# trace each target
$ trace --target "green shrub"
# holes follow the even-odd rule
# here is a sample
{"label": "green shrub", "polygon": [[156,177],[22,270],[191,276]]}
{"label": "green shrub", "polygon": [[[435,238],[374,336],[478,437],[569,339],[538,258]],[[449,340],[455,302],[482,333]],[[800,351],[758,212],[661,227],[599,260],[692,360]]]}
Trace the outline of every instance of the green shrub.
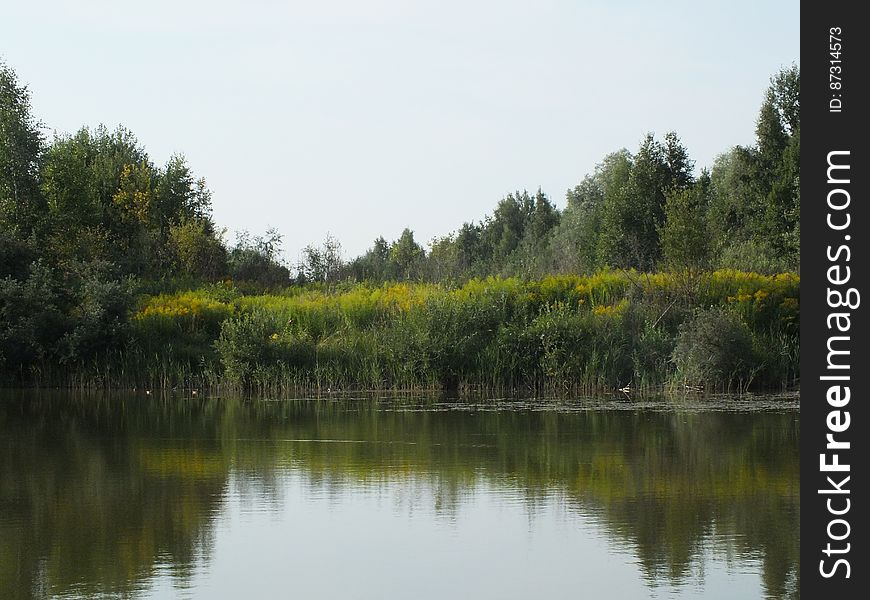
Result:
{"label": "green shrub", "polygon": [[578,312],[561,303],[546,308],[531,325],[532,334],[540,339],[541,349],[541,367],[544,377],[552,383],[566,388],[587,387],[612,387],[630,382],[631,376],[631,355],[628,337],[624,325],[624,313],[628,305],[626,300],[615,306],[598,306],[594,310]]}
{"label": "green shrub", "polygon": [[746,389],[755,373],[753,366],[757,364],[754,356],[751,332],[742,320],[730,310],[717,307],[697,311],[691,319],[681,326],[673,355],[673,361],[676,366],[678,379],[689,385],[706,385],[712,388],[730,388],[736,383],[739,389]]}
{"label": "green shrub", "polygon": [[58,305],[60,301],[49,268],[41,262],[31,264],[28,276],[23,281],[7,277],[0,279],[0,372],[16,373],[20,375],[22,370],[49,357],[53,350],[58,337],[68,330],[68,320]]}
{"label": "green shrub", "polygon": [[263,384],[294,372],[310,372],[315,362],[315,346],[309,339],[301,338],[288,331],[275,314],[259,310],[226,320],[222,323],[220,334],[215,344],[216,349],[227,380],[237,385],[248,388],[256,384]]}
{"label": "green shrub", "polygon": [[671,357],[674,350],[675,340],[662,326],[653,326],[653,322],[646,322],[640,333],[635,339],[632,358],[634,375],[633,380],[637,387],[642,388],[663,384],[670,375],[672,369]]}
{"label": "green shrub", "polygon": [[[515,279],[472,280],[457,288],[425,284],[294,286],[269,294],[249,295],[230,281],[203,288],[142,297],[131,313],[129,285],[95,268],[82,268],[62,295],[50,269],[37,269],[24,281],[5,277],[0,283],[0,368],[19,379],[55,368],[96,384],[173,386],[229,383],[246,387],[289,388],[465,389],[477,388],[567,393],[632,384],[635,389],[653,388],[676,380],[725,388],[732,384],[768,387],[793,383],[798,375],[799,276],[787,273],[773,276],[727,270],[699,274],[690,295],[676,273],[603,272],[587,277],[570,275],[525,282]],[[729,338],[739,351],[718,348],[722,321],[735,333]],[[718,307],[695,313],[692,306]]]}
{"label": "green shrub", "polygon": [[718,269],[731,269],[743,271],[770,274],[785,272],[795,267],[789,260],[777,257],[777,253],[772,250],[769,244],[755,240],[729,242],[724,248],[718,261]]}
{"label": "green shrub", "polygon": [[129,314],[134,298],[133,292],[134,282],[130,279],[111,279],[97,267],[88,269],[82,273],[80,282],[76,287],[76,303],[70,312],[72,319],[71,328],[62,338],[59,345],[61,364],[80,363],[105,354],[109,350],[120,347],[127,340],[129,331]]}

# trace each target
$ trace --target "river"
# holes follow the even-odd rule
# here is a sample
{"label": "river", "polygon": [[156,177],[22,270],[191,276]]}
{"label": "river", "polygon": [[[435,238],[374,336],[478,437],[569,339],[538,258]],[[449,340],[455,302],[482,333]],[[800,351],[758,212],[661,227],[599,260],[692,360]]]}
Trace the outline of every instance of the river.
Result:
{"label": "river", "polygon": [[799,581],[799,412],[797,400],[777,398],[702,398],[670,400],[593,399],[528,401],[374,397],[286,400],[188,397],[111,393],[87,395],[43,391],[0,395],[0,598],[353,598],[357,599],[498,598],[796,598]]}

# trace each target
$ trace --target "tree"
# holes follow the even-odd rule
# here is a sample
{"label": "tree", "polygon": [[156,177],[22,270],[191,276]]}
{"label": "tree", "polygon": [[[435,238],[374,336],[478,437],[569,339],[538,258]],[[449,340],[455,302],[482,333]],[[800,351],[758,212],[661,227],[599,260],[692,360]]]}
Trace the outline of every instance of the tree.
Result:
{"label": "tree", "polygon": [[48,249],[60,260],[108,260],[139,274],[161,265],[156,255],[167,238],[158,226],[162,216],[155,202],[156,180],[159,174],[132,133],[122,128],[110,132],[103,126],[92,131],[84,128],[72,136],[57,136],[46,152],[41,173],[42,189],[46,199],[50,241]]}
{"label": "tree", "polygon": [[707,222],[707,199],[710,177],[705,171],[697,183],[687,188],[675,188],[667,195],[665,205],[665,220],[660,229],[660,234],[664,266],[671,269],[692,273],[708,268],[711,250]]}
{"label": "tree", "polygon": [[597,165],[593,174],[587,176],[576,186],[566,193],[566,207],[561,215],[559,224],[553,233],[550,250],[551,268],[559,272],[574,272],[587,273],[593,271],[599,265],[598,252],[603,203],[607,192],[624,184],[629,177],[631,165],[631,154],[624,149],[607,156]]}
{"label": "tree", "polygon": [[178,272],[188,278],[199,278],[207,280],[216,280],[227,273],[227,251],[219,236],[213,231],[209,222],[204,220],[190,219],[169,226],[168,241],[168,247],[172,253],[173,263],[173,271]]}
{"label": "tree", "polygon": [[534,198],[534,204],[527,228],[525,237],[530,237],[537,244],[546,240],[552,229],[558,225],[560,221],[560,214],[556,207],[552,204],[546,194],[539,188]]}
{"label": "tree", "polygon": [[534,201],[526,190],[505,196],[498,204],[491,217],[487,218],[484,225],[484,238],[492,258],[499,266],[516,249],[523,237],[526,226],[534,209]]}
{"label": "tree", "polygon": [[415,241],[413,231],[405,227],[399,239],[392,244],[390,251],[390,262],[398,279],[410,279],[419,277],[421,264],[425,254],[424,249]]}
{"label": "tree", "polygon": [[143,275],[156,273],[159,269],[156,258],[160,244],[157,211],[154,202],[154,173],[149,163],[143,162],[133,165],[125,165],[121,172],[118,188],[112,199],[115,218],[115,245],[122,253],[115,258],[126,272]]}
{"label": "tree", "polygon": [[661,259],[659,231],[664,219],[665,195],[673,190],[685,189],[693,180],[691,171],[692,163],[675,133],[671,132],[666,135],[664,144],[657,142],[652,134],[647,135],[628,166],[628,178],[619,185],[610,187],[605,193],[602,209],[601,233],[599,240],[599,260],[606,265],[650,271]]}
{"label": "tree", "polygon": [[236,245],[229,251],[228,264],[232,279],[256,284],[266,287],[275,287],[288,285],[290,277],[290,272],[281,259],[282,235],[276,230],[270,227],[264,236],[252,236],[247,232],[238,232]]}
{"label": "tree", "polygon": [[760,171],[760,175],[766,187],[770,186],[774,177],[777,166],[788,143],[788,138],[780,112],[777,110],[775,92],[772,86],[768,90],[764,101],[761,107],[756,127],[757,151],[756,158]]}
{"label": "tree", "polygon": [[759,117],[757,133],[760,169],[764,179],[762,190],[764,194],[764,234],[770,239],[777,254],[793,266],[799,261],[800,206],[799,200],[800,146],[800,105],[799,100],[800,72],[797,66],[793,65],[772,77]]}
{"label": "tree", "polygon": [[800,131],[800,68],[794,64],[789,67],[782,69],[771,78],[771,88],[775,107],[780,116],[783,127],[789,136],[793,136]]}
{"label": "tree", "polygon": [[386,281],[389,277],[389,262],[390,246],[382,236],[380,236],[374,240],[373,245],[364,255],[358,257],[350,262],[348,266],[348,270],[352,277],[357,281],[364,281],[381,282]]}
{"label": "tree", "polygon": [[450,234],[432,240],[429,245],[430,249],[426,261],[426,280],[441,282],[453,282],[461,280],[463,274],[459,258],[459,249],[455,240],[455,234]]}
{"label": "tree", "polygon": [[167,231],[170,225],[192,220],[203,221],[211,221],[212,216],[211,203],[211,194],[203,178],[196,179],[186,161],[182,155],[175,155],[170,158],[165,167],[156,174],[154,188],[155,203],[159,220],[159,226],[162,232]]}
{"label": "tree", "polygon": [[550,254],[550,244],[554,229],[560,221],[561,215],[540,188],[530,204],[530,211],[524,222],[522,237],[518,246],[502,261],[501,270],[502,274],[518,275],[522,277],[537,277],[549,272],[549,266],[552,261]]}
{"label": "tree", "polygon": [[20,85],[15,72],[0,61],[0,226],[15,232],[18,237],[27,238],[44,219],[44,201],[39,189],[39,168],[44,148],[44,141],[37,122],[31,113],[30,96],[26,86]]}
{"label": "tree", "polygon": [[481,274],[487,258],[482,238],[482,225],[465,222],[456,234],[454,242],[456,251],[459,273],[467,279]]}
{"label": "tree", "polygon": [[799,99],[800,71],[795,65],[776,74],[765,93],[756,124],[756,144],[750,147],[738,147],[719,158],[713,168],[710,216],[713,233],[720,251],[720,264],[750,270],[774,271],[797,268],[799,260],[799,225],[800,110]]}
{"label": "tree", "polygon": [[306,281],[327,282],[335,281],[344,267],[341,245],[333,235],[327,234],[326,239],[320,247],[309,245],[303,249],[303,257],[298,266],[299,276]]}

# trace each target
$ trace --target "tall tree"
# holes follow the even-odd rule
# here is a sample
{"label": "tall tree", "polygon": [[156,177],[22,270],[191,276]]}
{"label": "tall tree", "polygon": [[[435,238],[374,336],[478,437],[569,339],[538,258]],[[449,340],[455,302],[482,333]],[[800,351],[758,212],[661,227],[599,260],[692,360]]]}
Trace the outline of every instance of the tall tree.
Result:
{"label": "tall tree", "polygon": [[422,260],[424,259],[425,255],[424,249],[415,241],[413,231],[406,227],[397,241],[393,243],[390,250],[390,261],[393,266],[396,277],[400,279],[411,279],[418,278],[420,274]]}
{"label": "tall tree", "polygon": [[692,163],[688,158],[688,154],[675,133],[668,133],[663,145],[649,133],[643,140],[638,151],[627,166],[627,176],[617,185],[609,186],[604,195],[602,206],[601,232],[599,239],[599,260],[605,265],[648,270],[654,268],[661,258],[659,231],[665,217],[664,208],[666,194],[674,190],[685,189],[692,181]]}
{"label": "tall tree", "polygon": [[711,248],[710,237],[708,230],[707,210],[710,181],[709,175],[705,170],[693,186],[683,188],[675,187],[668,193],[665,203],[665,221],[660,227],[663,261],[666,268],[682,271],[695,272],[708,268]]}
{"label": "tall tree", "polygon": [[389,262],[390,252],[390,247],[386,240],[381,236],[375,239],[371,248],[369,248],[365,254],[351,261],[349,268],[351,275],[358,281],[382,282],[386,280],[390,277],[390,266]]}
{"label": "tall tree", "polygon": [[305,281],[330,282],[337,280],[344,266],[341,244],[334,236],[328,234],[321,246],[308,245],[303,250],[303,259],[299,265],[298,270],[300,275]]}
{"label": "tall tree", "polygon": [[28,237],[41,222],[44,216],[44,202],[39,187],[39,168],[44,146],[44,141],[37,122],[31,112],[29,89],[19,83],[17,76],[12,69],[0,61],[0,225],[22,238]]}

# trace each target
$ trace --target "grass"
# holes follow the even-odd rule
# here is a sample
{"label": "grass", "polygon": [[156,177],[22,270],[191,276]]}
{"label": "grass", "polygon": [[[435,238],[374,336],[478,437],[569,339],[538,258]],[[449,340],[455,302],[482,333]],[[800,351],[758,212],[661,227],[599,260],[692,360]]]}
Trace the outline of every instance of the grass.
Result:
{"label": "grass", "polygon": [[[280,294],[245,295],[229,282],[191,291],[143,297],[130,320],[129,344],[66,378],[73,385],[85,387],[222,387],[285,393],[318,390],[482,390],[521,393],[568,393],[625,387],[650,390],[662,388],[724,390],[787,388],[797,382],[799,355],[799,276],[789,273],[771,276],[728,270],[705,273],[639,273],[628,271],[603,271],[590,276],[552,276],[536,281],[496,278],[472,280],[457,288],[413,283],[292,288]],[[695,355],[701,352],[734,352],[717,341],[716,318],[724,318],[744,343],[739,361]],[[727,370],[698,368],[706,360],[720,360]]]}
{"label": "grass", "polygon": [[[604,271],[591,276],[555,276],[536,281],[493,278],[473,280],[456,289],[430,284],[397,283],[380,286],[354,285],[336,289],[292,288],[281,294],[251,296],[235,292],[230,283],[192,291],[146,297],[132,319],[132,339],[123,357],[106,361],[123,369],[105,373],[100,380],[131,384],[131,376],[145,386],[221,386],[279,392],[339,389],[423,389],[566,393],[624,387],[643,389],[690,386],[721,390],[793,386],[798,377],[799,277],[788,273],[772,276],[734,271],[695,274]],[[712,307],[731,316],[729,323],[743,328],[752,348],[729,372],[681,369],[678,358],[693,348],[717,348],[715,323],[698,332],[686,326]],[[693,344],[687,337],[700,335],[714,338]],[[678,343],[684,352],[675,355]]]}

